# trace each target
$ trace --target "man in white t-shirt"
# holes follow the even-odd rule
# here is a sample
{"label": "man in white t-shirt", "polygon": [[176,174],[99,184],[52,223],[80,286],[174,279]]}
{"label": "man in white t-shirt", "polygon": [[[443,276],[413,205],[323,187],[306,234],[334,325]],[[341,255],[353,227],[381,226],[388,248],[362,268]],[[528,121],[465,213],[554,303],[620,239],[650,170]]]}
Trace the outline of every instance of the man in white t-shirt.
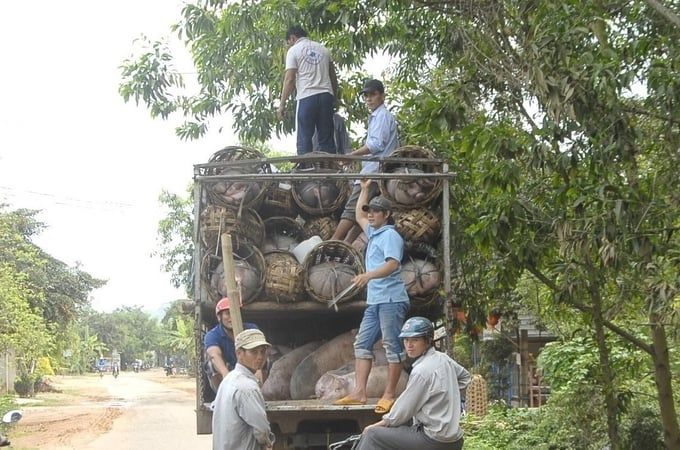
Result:
{"label": "man in white t-shirt", "polygon": [[286,34],[286,41],[290,47],[286,57],[286,65],[280,103],[277,113],[279,119],[283,119],[286,101],[294,89],[296,90],[297,110],[297,154],[301,155],[312,151],[312,137],[316,129],[318,134],[320,151],[331,153],[336,153],[336,148],[333,137],[333,115],[337,82],[335,70],[329,52],[323,45],[308,38],[305,30],[298,26],[294,26],[289,28]]}

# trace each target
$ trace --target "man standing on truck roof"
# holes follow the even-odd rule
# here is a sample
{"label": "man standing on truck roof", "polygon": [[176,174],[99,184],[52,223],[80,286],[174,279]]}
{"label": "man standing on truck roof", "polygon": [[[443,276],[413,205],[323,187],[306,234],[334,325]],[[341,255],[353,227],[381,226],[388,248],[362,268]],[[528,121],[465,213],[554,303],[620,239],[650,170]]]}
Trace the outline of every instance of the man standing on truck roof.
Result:
{"label": "man standing on truck roof", "polygon": [[366,427],[358,444],[357,450],[387,450],[398,449],[439,450],[460,450],[463,446],[463,433],[460,427],[461,398],[471,379],[469,372],[447,355],[433,348],[434,334],[434,326],[429,319],[422,317],[412,317],[405,322],[399,335],[404,341],[404,346],[409,357],[414,359],[413,366],[406,388],[396,401],[390,412],[384,415],[380,421]]}
{"label": "man standing on truck roof", "polygon": [[[206,333],[204,340],[204,346],[206,354],[206,359],[205,368],[211,388],[216,392],[222,380],[235,367],[237,360],[234,343],[234,335],[229,307],[229,299],[225,296],[216,305],[215,311],[217,316],[218,324]],[[244,329],[257,329],[256,325],[252,323],[243,323]]]}
{"label": "man standing on truck roof", "polygon": [[334,104],[337,92],[337,80],[334,66],[328,50],[320,43],[310,40],[307,36],[307,32],[299,26],[291,26],[286,33],[286,42],[290,47],[287,52],[285,70],[280,102],[277,112],[278,118],[283,120],[286,102],[294,88],[296,90],[297,110],[296,118],[297,140],[297,154],[302,155],[312,151],[312,137],[316,130],[318,134],[319,151],[336,154],[336,148],[333,137],[334,128],[333,123]]}
{"label": "man standing on truck roof", "polygon": [[[349,154],[355,156],[371,155],[377,158],[383,158],[389,156],[398,146],[397,124],[395,118],[385,105],[385,89],[382,82],[376,79],[366,80],[361,93],[370,111],[366,140],[363,145]],[[336,240],[342,240],[348,238],[356,222],[355,209],[361,189],[358,179],[354,185],[353,190],[346,204],[339,223],[331,239]],[[377,173],[379,169],[379,161],[362,161],[361,174]],[[369,189],[367,202],[379,194],[378,184],[372,183]],[[354,240],[350,238],[346,240]]]}
{"label": "man standing on truck roof", "polygon": [[355,355],[355,389],[348,395],[333,403],[337,405],[365,404],[367,400],[366,386],[372,366],[374,344],[382,337],[388,363],[388,373],[387,382],[382,396],[375,408],[375,413],[382,414],[388,413],[394,403],[396,387],[402,370],[401,364],[405,356],[401,341],[398,336],[410,305],[405,286],[400,274],[400,263],[403,256],[403,238],[394,230],[391,201],[379,195],[368,202],[370,180],[362,180],[360,184],[361,188],[356,210],[356,220],[368,237],[365,261],[366,272],[356,276],[353,280],[359,289],[367,285],[367,307],[354,343]]}
{"label": "man standing on truck roof", "polygon": [[[333,136],[337,154],[347,154],[352,151],[351,144],[351,139],[348,132],[344,118],[336,112],[333,115],[333,128],[334,126]],[[312,145],[313,151],[319,151],[318,132],[315,132],[312,138]]]}
{"label": "man standing on truck roof", "polygon": [[266,361],[268,349],[270,345],[261,331],[256,329],[247,329],[236,335],[235,346],[237,357],[237,364],[220,385],[215,402],[212,422],[213,440],[213,450],[252,450],[271,449],[275,439],[266,415],[264,399],[261,392],[259,382],[255,373],[263,368]]}

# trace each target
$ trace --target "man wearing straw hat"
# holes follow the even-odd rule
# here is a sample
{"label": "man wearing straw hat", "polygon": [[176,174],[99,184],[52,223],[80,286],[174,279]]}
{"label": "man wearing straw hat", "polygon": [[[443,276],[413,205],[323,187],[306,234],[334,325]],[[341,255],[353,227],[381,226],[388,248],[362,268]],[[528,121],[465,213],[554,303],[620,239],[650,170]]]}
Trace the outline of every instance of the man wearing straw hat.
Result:
{"label": "man wearing straw hat", "polygon": [[271,449],[275,438],[272,432],[266,415],[264,399],[255,372],[262,369],[266,361],[268,349],[271,345],[267,342],[263,333],[256,329],[247,329],[238,334],[235,339],[235,345],[238,362],[235,367],[220,384],[215,402],[212,422],[213,438],[213,450],[252,450]]}

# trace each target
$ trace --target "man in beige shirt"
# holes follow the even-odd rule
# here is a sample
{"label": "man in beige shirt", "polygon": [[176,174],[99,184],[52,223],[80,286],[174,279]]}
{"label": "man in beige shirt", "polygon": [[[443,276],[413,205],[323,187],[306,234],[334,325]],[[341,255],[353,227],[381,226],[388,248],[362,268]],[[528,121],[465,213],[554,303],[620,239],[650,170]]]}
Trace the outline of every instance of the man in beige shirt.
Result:
{"label": "man in beige shirt", "polygon": [[469,372],[445,354],[434,349],[432,345],[434,337],[434,327],[431,321],[423,317],[412,317],[405,322],[399,337],[403,339],[406,352],[408,356],[415,359],[406,389],[397,399],[389,413],[383,415],[382,420],[365,428],[357,450],[393,450],[397,449],[438,450],[458,450],[463,448],[463,433],[460,427],[461,396],[471,379]]}
{"label": "man in beige shirt", "polygon": [[261,392],[259,381],[255,375],[257,371],[261,370],[266,360],[267,352],[270,345],[261,331],[256,329],[249,329],[241,332],[235,338],[235,347],[238,361],[234,370],[230,371],[224,380],[220,383],[215,401],[212,423],[213,437],[213,450],[272,450],[275,438],[267,418],[264,399]]}

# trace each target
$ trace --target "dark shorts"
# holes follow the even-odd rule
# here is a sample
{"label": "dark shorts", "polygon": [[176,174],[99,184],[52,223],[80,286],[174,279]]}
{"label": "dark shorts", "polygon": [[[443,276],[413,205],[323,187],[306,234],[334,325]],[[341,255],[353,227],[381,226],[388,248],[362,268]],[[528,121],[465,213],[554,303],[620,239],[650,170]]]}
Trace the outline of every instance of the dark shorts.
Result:
{"label": "dark shorts", "polygon": [[[356,207],[361,190],[361,184],[354,184],[353,189],[345,205],[345,208],[341,216],[341,219],[356,221]],[[368,201],[375,197],[380,193],[378,185],[375,181],[369,185],[369,192]]]}

